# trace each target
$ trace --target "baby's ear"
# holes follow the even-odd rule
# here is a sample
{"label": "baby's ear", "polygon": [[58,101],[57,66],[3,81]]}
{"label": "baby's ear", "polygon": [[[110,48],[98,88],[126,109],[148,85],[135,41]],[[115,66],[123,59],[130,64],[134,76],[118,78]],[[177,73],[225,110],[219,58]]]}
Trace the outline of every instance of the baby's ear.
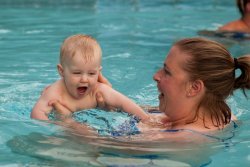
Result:
{"label": "baby's ear", "polygon": [[61,64],[58,64],[57,67],[58,72],[61,77],[63,77],[63,68]]}

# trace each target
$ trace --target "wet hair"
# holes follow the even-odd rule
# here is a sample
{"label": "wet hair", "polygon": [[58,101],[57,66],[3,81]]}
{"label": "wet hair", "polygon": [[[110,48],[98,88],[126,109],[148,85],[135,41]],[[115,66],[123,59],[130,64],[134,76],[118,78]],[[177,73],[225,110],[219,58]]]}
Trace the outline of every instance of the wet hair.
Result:
{"label": "wet hair", "polygon": [[[208,109],[210,116],[214,126],[220,127],[228,124],[231,120],[231,111],[229,107],[226,102],[227,97],[233,94],[234,89],[242,89],[245,95],[245,90],[250,88],[250,55],[243,56],[238,58],[233,58],[227,50],[222,44],[207,39],[201,38],[187,38],[177,42],[174,46],[178,47],[181,51],[185,53],[189,56],[183,64],[183,69],[187,72],[189,76],[191,81],[202,80],[206,89],[205,94],[203,98],[200,103],[196,113],[196,119],[197,119],[200,106]],[[236,69],[240,69],[241,73],[239,76],[236,76]],[[203,117],[203,123],[206,128],[205,121],[205,117]]]}
{"label": "wet hair", "polygon": [[88,35],[78,34],[69,37],[65,39],[61,47],[60,54],[60,63],[63,65],[67,62],[68,58],[72,58],[78,53],[79,53],[83,56],[83,60],[86,62],[90,61],[95,58],[99,58],[101,62],[101,58],[102,54],[101,48],[97,41],[92,37]]}
{"label": "wet hair", "polygon": [[237,6],[239,10],[240,14],[241,12],[242,18],[244,16],[245,10],[247,4],[248,2],[249,4],[250,0],[237,0]]}

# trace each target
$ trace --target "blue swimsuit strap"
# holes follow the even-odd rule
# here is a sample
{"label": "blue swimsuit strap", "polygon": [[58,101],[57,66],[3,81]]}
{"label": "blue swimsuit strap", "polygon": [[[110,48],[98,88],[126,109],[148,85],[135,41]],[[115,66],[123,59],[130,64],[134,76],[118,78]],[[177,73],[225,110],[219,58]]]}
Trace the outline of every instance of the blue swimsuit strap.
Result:
{"label": "blue swimsuit strap", "polygon": [[[223,141],[228,140],[234,137],[235,134],[233,133],[234,134],[230,137],[225,139],[215,136],[207,134],[193,130],[189,129],[173,129],[169,130],[160,130],[163,132],[169,132],[171,133],[183,131],[190,132],[205,136],[211,138],[218,140],[222,142],[225,142]],[[232,120],[231,122],[233,123],[233,127],[235,128],[239,127],[238,126],[235,121]]]}
{"label": "blue swimsuit strap", "polygon": [[171,130],[162,130],[162,132],[171,132],[169,133],[176,132],[182,132],[180,131],[190,132],[205,136],[211,138],[221,141],[224,141],[224,139],[222,139],[216,136],[210,135],[204,133],[189,129],[173,129]]}

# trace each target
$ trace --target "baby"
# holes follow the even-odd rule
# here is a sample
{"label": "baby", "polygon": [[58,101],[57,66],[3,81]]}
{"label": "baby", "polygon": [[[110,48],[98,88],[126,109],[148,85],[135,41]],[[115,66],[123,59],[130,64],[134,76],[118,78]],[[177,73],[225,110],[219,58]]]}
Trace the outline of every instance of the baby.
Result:
{"label": "baby", "polygon": [[33,108],[31,114],[31,118],[42,120],[48,120],[48,115],[52,110],[53,108],[51,104],[52,101],[56,101],[66,107],[69,111],[74,112],[86,109],[90,109],[100,107],[102,106],[98,106],[97,96],[100,92],[104,101],[107,105],[112,107],[126,112],[137,116],[143,121],[149,119],[149,116],[136,104],[128,98],[110,87],[106,84],[98,82],[98,77],[102,78],[101,75],[101,60],[102,52],[100,47],[96,40],[91,37],[92,36],[78,34],[68,37],[64,42],[61,47],[60,54],[60,62],[57,66],[58,71],[61,77],[61,79],[52,84],[44,90],[39,99]]}

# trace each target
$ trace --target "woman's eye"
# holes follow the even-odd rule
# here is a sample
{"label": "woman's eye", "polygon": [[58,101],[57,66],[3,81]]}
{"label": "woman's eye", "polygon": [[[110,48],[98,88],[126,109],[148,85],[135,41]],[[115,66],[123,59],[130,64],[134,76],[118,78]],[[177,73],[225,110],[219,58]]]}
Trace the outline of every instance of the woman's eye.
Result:
{"label": "woman's eye", "polygon": [[171,73],[166,69],[164,69],[165,74],[167,75],[171,75]]}

